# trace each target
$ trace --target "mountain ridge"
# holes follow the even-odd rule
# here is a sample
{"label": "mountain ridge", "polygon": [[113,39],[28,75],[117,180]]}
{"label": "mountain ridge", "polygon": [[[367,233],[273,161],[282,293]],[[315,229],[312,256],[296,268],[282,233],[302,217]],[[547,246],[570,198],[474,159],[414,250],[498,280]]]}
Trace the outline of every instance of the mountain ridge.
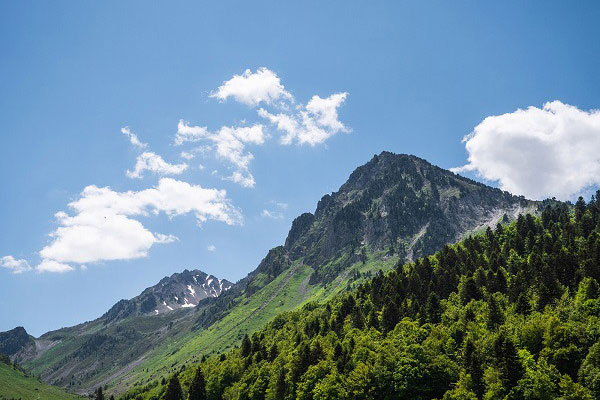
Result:
{"label": "mountain ridge", "polygon": [[[180,307],[187,302],[178,297],[179,310],[163,312],[157,308],[166,297],[150,290],[150,306],[144,306],[143,291],[134,307],[127,301],[119,302],[98,320],[42,335],[49,343],[59,342],[37,359],[31,359],[24,364],[44,380],[84,394],[99,383],[113,385],[118,392],[163,375],[177,364],[194,361],[200,351],[204,353],[224,350],[238,344],[244,334],[258,329],[280,312],[292,310],[309,301],[322,301],[363,280],[380,268],[392,268],[396,263],[431,254],[445,245],[486,227],[513,220],[522,212],[538,213],[544,203],[528,200],[441,169],[418,157],[383,152],[355,170],[337,192],[324,195],[318,202],[314,213],[303,213],[293,221],[284,244],[271,249],[255,269],[219,296],[200,299],[195,307]],[[187,286],[178,282],[174,296]]]}

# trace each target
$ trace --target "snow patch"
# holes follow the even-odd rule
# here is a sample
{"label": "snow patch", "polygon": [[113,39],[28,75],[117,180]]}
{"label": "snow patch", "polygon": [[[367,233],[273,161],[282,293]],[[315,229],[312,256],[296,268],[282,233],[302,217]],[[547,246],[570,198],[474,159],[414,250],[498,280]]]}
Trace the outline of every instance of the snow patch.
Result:
{"label": "snow patch", "polygon": [[194,297],[196,296],[195,291],[191,285],[187,285],[188,290],[192,295]]}

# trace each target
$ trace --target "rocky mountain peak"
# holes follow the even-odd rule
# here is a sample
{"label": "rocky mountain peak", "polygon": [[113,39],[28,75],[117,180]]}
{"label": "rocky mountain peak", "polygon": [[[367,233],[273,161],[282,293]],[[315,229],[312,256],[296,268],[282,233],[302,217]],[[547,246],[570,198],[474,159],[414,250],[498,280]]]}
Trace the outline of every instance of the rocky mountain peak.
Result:
{"label": "rocky mountain peak", "polygon": [[144,290],[140,295],[128,300],[121,300],[116,304],[102,317],[108,322],[127,317],[132,314],[159,314],[184,308],[193,308],[203,299],[219,296],[233,286],[232,282],[205,273],[199,270],[186,270],[180,273],[176,273],[162,279],[155,285]]}

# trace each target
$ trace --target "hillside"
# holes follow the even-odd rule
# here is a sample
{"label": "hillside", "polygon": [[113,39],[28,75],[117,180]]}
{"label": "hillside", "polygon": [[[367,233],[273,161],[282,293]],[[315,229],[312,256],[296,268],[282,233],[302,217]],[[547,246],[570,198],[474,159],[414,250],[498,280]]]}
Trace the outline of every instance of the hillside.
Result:
{"label": "hillside", "polygon": [[22,327],[0,334],[0,344],[13,359],[24,365],[27,369],[47,382],[75,392],[85,393],[92,392],[95,386],[102,384],[112,376],[140,363],[149,351],[175,339],[181,331],[190,332],[195,322],[194,315],[198,304],[216,297],[230,289],[234,284],[197,270],[185,271],[167,277],[130,300],[121,300],[102,316],[96,320],[46,333],[38,338],[32,338]]}
{"label": "hillside", "polygon": [[353,172],[347,182],[336,192],[325,196],[320,200],[314,213],[305,213],[294,221],[284,245],[272,249],[255,270],[226,293],[200,311],[196,330],[185,332],[166,345],[150,352],[142,362],[111,381],[108,385],[117,392],[158,380],[184,365],[198,361],[203,355],[224,351],[240,343],[243,336],[259,329],[281,312],[293,310],[308,302],[322,302],[372,275],[379,269],[390,269],[400,260],[410,259],[421,254],[431,254],[446,244],[501,221],[508,222],[524,211],[538,212],[542,204],[520,198],[451,173],[414,156],[400,155],[384,152]]}
{"label": "hillside", "polygon": [[[567,205],[547,207],[538,219],[528,215],[508,225],[501,225],[442,249],[434,255],[405,264],[400,263],[386,274],[379,272],[373,279],[353,285],[351,289],[324,303],[308,303],[301,310],[279,314],[264,328],[243,339],[239,348],[178,370],[185,396],[198,368],[204,373],[207,399],[445,399],[571,399],[590,400],[600,398],[600,205],[594,197],[587,207],[580,198],[573,213]],[[158,399],[168,386],[152,381],[148,386],[132,390],[121,398]]]}
{"label": "hillside", "polygon": [[0,360],[0,400],[18,399],[25,400],[43,399],[62,400],[68,400],[83,399],[83,397],[76,396],[65,392],[59,388],[48,385],[35,378],[28,375],[6,362],[8,360]]}
{"label": "hillside", "polygon": [[[24,365],[47,382],[87,394],[99,385],[106,385],[116,393],[160,379],[186,364],[196,362],[205,354],[225,351],[239,344],[244,335],[253,333],[282,312],[293,310],[308,302],[324,302],[353,285],[371,277],[379,269],[389,270],[398,262],[434,253],[445,245],[500,221],[507,223],[523,212],[537,212],[543,204],[524,199],[453,174],[416,157],[383,152],[355,170],[337,192],[323,196],[314,213],[306,213],[295,219],[284,244],[271,250],[253,272],[217,297],[209,297],[188,308],[184,295],[192,293],[185,283],[178,282],[168,296],[160,292],[161,283],[132,301],[121,301],[98,320],[42,335],[35,343],[43,350],[31,358],[24,358]],[[177,303],[179,310],[170,311],[167,306],[174,308]]]}

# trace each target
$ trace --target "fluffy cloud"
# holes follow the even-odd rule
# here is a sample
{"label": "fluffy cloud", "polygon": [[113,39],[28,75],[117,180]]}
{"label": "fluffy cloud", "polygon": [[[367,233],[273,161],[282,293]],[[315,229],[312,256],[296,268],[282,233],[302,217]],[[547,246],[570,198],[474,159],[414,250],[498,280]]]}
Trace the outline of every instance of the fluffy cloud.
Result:
{"label": "fluffy cloud", "polygon": [[585,111],[559,101],[545,103],[542,109],[532,106],[524,110],[519,109],[514,112],[485,118],[471,133],[463,139],[468,153],[468,162],[465,166],[453,169],[454,172],[474,171],[485,179],[498,182],[502,189],[534,199],[553,197],[565,200],[573,198],[591,186],[600,184],[600,158],[598,154],[600,147],[600,110]]}
{"label": "fluffy cloud", "polygon": [[37,268],[39,271],[62,272],[68,271],[66,263],[84,264],[102,261],[131,259],[145,257],[149,249],[155,244],[169,243],[177,239],[175,236],[149,232],[139,221],[130,217],[148,215],[163,212],[170,217],[193,213],[200,224],[210,219],[220,221],[230,225],[241,223],[241,214],[230,202],[223,190],[209,189],[168,178],[161,178],[157,187],[140,191],[117,192],[107,187],[88,186],[82,192],[80,198],[68,205],[74,212],[73,216],[61,211],[56,216],[60,226],[50,235],[54,240],[39,252],[43,260]]}
{"label": "fluffy cloud", "polygon": [[198,132],[197,136],[198,140],[205,140],[213,143],[211,148],[215,153],[217,158],[227,161],[231,164],[234,169],[232,175],[226,178],[245,187],[255,187],[255,180],[249,170],[249,164],[254,157],[253,154],[245,150],[247,144],[263,145],[265,139],[265,135],[263,130],[263,126],[259,124],[246,127],[233,127],[223,126],[216,132],[209,132],[204,127],[190,126],[183,120],[178,123],[178,130],[176,138],[176,145],[178,137],[188,132]]}
{"label": "fluffy cloud", "polygon": [[237,101],[250,106],[256,106],[262,102],[269,105],[281,100],[293,101],[292,95],[284,89],[284,85],[281,85],[279,77],[272,71],[262,66],[254,73],[248,69],[241,75],[234,75],[230,80],[226,81],[214,92],[209,95],[222,101],[232,97]]}
{"label": "fluffy cloud", "polygon": [[131,131],[129,127],[124,127],[121,129],[121,133],[128,137],[132,145],[140,149],[143,149],[147,147],[147,144],[140,141],[136,134]]}
{"label": "fluffy cloud", "polygon": [[324,142],[329,138],[339,132],[349,132],[349,129],[344,126],[338,119],[338,109],[343,103],[347,97],[347,93],[336,93],[326,98],[322,98],[316,95],[304,106],[298,106],[296,114],[289,114],[285,112],[274,114],[269,112],[263,108],[258,110],[259,116],[269,120],[278,130],[283,132],[284,136],[280,139],[282,144],[290,144],[296,141],[300,144],[308,144],[313,146]]}
{"label": "fluffy cloud", "polygon": [[181,145],[187,142],[197,142],[205,138],[209,133],[207,127],[191,126],[187,125],[182,119],[179,122],[177,131],[175,139],[175,145]]}
{"label": "fluffy cloud", "polygon": [[162,157],[152,152],[144,152],[137,157],[136,163],[134,171],[127,171],[126,173],[129,178],[142,178],[144,171],[149,171],[161,175],[178,175],[185,171],[188,167],[188,165],[184,163],[178,164],[171,164],[163,160]]}
{"label": "fluffy cloud", "polygon": [[0,267],[6,268],[10,270],[14,274],[19,274],[31,270],[31,267],[27,261],[22,259],[16,259],[12,256],[8,255],[0,258]]}
{"label": "fluffy cloud", "polygon": [[[36,268],[36,271],[41,273],[45,272],[56,273],[63,273],[68,272],[74,270],[74,268],[66,264],[61,263],[53,260],[44,259]],[[83,265],[82,268],[84,270],[87,268]]]}
{"label": "fluffy cloud", "polygon": [[208,251],[212,252],[216,251],[216,246],[211,244],[212,245],[208,245],[207,248]]}

